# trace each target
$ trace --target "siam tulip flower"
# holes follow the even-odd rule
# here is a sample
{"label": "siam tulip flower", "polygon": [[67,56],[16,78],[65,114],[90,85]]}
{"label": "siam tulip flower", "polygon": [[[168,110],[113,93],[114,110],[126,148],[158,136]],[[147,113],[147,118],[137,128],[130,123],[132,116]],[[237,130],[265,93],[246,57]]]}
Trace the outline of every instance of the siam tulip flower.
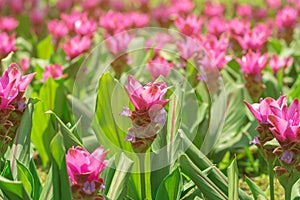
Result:
{"label": "siam tulip flower", "polygon": [[189,15],[188,17],[184,19],[185,18],[178,17],[174,23],[177,28],[178,28],[181,33],[186,35],[191,36],[199,34],[200,31],[203,23],[203,19],[197,19],[196,15]]}
{"label": "siam tulip flower", "polygon": [[3,155],[6,151],[8,147],[12,144],[20,124],[23,113],[26,107],[25,99],[23,95],[27,87],[32,80],[36,74],[30,74],[23,77],[19,68],[16,64],[11,64],[7,70],[3,74],[0,78],[0,139],[0,155]]}
{"label": "siam tulip flower", "polygon": [[283,29],[287,28],[294,27],[294,26],[296,22],[297,14],[298,14],[296,9],[295,9],[291,7],[287,6],[282,9],[282,10],[277,13],[275,21],[276,24],[279,29]]}
{"label": "siam tulip flower", "polygon": [[106,43],[109,49],[112,54],[116,55],[124,53],[127,49],[134,36],[130,35],[126,32],[122,32],[124,33],[120,33],[112,37],[109,35],[105,35],[106,39],[107,37]]}
{"label": "siam tulip flower", "polygon": [[173,14],[180,16],[185,16],[190,13],[193,9],[195,5],[194,5],[193,1],[189,0],[173,0],[171,1],[171,5],[170,9],[172,10]]}
{"label": "siam tulip flower", "polygon": [[209,34],[216,35],[214,36],[220,37],[222,33],[224,33],[226,31],[226,27],[225,25],[226,23],[223,18],[219,17],[213,17],[215,18],[211,18],[207,24],[207,29]]}
{"label": "siam tulip flower", "polygon": [[68,150],[66,157],[67,170],[70,180],[71,187],[73,195],[73,198],[78,199],[83,199],[91,197],[97,197],[99,190],[104,187],[104,180],[99,177],[102,172],[107,166],[109,162],[105,158],[108,152],[104,152],[102,145],[99,147],[91,154],[87,151],[81,147],[77,146],[78,147],[73,147]]}
{"label": "siam tulip flower", "polygon": [[132,121],[133,127],[129,129],[127,137],[125,139],[132,144],[134,151],[138,153],[142,153],[146,152],[153,142],[157,135],[158,130],[160,125],[164,124],[166,120],[165,116],[166,114],[164,107],[169,101],[168,99],[163,99],[167,91],[166,85],[163,82],[149,83],[143,87],[134,77],[130,76],[128,78],[128,85],[125,89],[131,101],[135,108],[135,111],[130,111],[129,108],[125,107],[123,112],[119,114],[129,117]]}
{"label": "siam tulip flower", "polygon": [[59,1],[56,3],[56,7],[61,13],[66,12],[71,9],[74,3],[74,0],[65,0],[63,1]]}
{"label": "siam tulip flower", "polygon": [[127,17],[129,17],[131,21],[131,28],[141,28],[147,26],[147,24],[148,24],[150,20],[148,15],[137,12],[132,12],[127,14]]}
{"label": "siam tulip flower", "polygon": [[83,0],[81,6],[82,4],[82,8],[85,10],[92,10],[96,8],[101,4],[101,0]]}
{"label": "siam tulip flower", "polygon": [[67,40],[63,45],[62,43],[62,47],[68,58],[68,59],[72,59],[78,56],[87,51],[91,47],[92,43],[91,39],[87,36],[79,37],[81,36],[76,36],[72,38]]}
{"label": "siam tulip flower", "polygon": [[253,16],[254,14],[255,19],[258,20],[262,21],[262,20],[266,18],[268,14],[268,10],[265,8],[259,8],[255,10]]}
{"label": "siam tulip flower", "polygon": [[180,55],[183,59],[187,61],[188,60],[194,56],[195,56],[196,53],[199,53],[204,50],[203,49],[199,41],[194,41],[196,40],[189,37],[187,37],[186,40],[182,40],[177,43],[177,48],[179,51]]}
{"label": "siam tulip flower", "polygon": [[236,36],[242,36],[249,31],[250,27],[250,22],[247,20],[241,20],[237,18],[234,18],[227,23],[227,28],[231,35]]}
{"label": "siam tulip flower", "polygon": [[68,33],[68,29],[64,22],[56,20],[51,20],[53,21],[48,22],[48,30],[49,32],[54,38],[59,39],[63,38]]}
{"label": "siam tulip flower", "polygon": [[220,17],[224,16],[225,6],[224,4],[221,4],[209,1],[206,1],[205,3],[204,10],[204,12],[203,10],[205,16],[210,17]]}
{"label": "siam tulip flower", "polygon": [[277,73],[280,69],[285,68],[291,66],[293,62],[293,58],[292,57],[286,58],[279,58],[277,54],[274,54],[271,58],[269,62],[269,64],[271,68],[272,69],[274,74],[278,74]]}
{"label": "siam tulip flower", "polygon": [[50,76],[51,77],[54,79],[58,79],[66,77],[67,76],[63,74],[63,70],[61,65],[59,64],[53,65],[55,64],[50,64],[52,65],[49,65],[45,67],[45,71],[43,73],[43,82],[46,82]]}
{"label": "siam tulip flower", "polygon": [[0,20],[0,30],[5,32],[9,32],[12,31],[18,26],[19,22],[13,18],[11,17],[1,17]]}
{"label": "siam tulip flower", "polygon": [[281,0],[265,0],[265,2],[267,5],[269,7],[275,10],[278,10],[280,8],[281,4]]}
{"label": "siam tulip flower", "polygon": [[31,10],[29,15],[30,17],[31,22],[35,25],[40,25],[44,23],[44,20],[46,15],[48,11],[48,9],[35,9]]}
{"label": "siam tulip flower", "polygon": [[75,21],[74,25],[74,29],[77,34],[82,35],[92,36],[97,29],[97,24],[94,20],[88,19],[86,16],[82,16],[81,18]]}
{"label": "siam tulip flower", "polygon": [[237,14],[243,18],[250,19],[252,19],[253,15],[253,13],[252,6],[250,5],[245,4],[243,5],[238,5],[237,8]]}
{"label": "siam tulip flower", "polygon": [[27,73],[28,70],[30,66],[30,60],[28,59],[24,58],[22,59],[21,59],[20,63],[22,71],[24,72],[22,73]]}
{"label": "siam tulip flower", "polygon": [[165,4],[161,4],[155,7],[151,10],[151,16],[159,23],[161,27],[166,28],[168,28],[172,23],[172,15],[174,14],[172,9],[166,5]]}
{"label": "siam tulip flower", "polygon": [[150,71],[152,79],[153,81],[161,75],[165,77],[169,74],[171,70],[174,66],[174,63],[170,63],[162,57],[159,56],[154,59],[148,61],[148,63],[146,65],[147,70]]}
{"label": "siam tulip flower", "polygon": [[5,57],[11,52],[13,52],[17,50],[16,45],[15,47],[16,41],[16,39],[14,34],[10,36],[6,33],[2,32],[4,33],[0,33],[0,57],[1,59]]}
{"label": "siam tulip flower", "polygon": [[86,17],[87,14],[85,13],[81,13],[75,10],[70,14],[69,15],[62,13],[60,17],[64,21],[67,26],[69,30],[70,31],[74,30],[74,26],[76,21],[81,19],[82,17]]}
{"label": "siam tulip flower", "polygon": [[13,11],[13,13],[19,14],[25,10],[25,8],[24,1],[22,0],[9,0],[11,1],[6,1],[11,11]]}
{"label": "siam tulip flower", "polygon": [[158,33],[160,34],[155,35],[153,39],[151,39],[147,40],[145,45],[147,50],[153,48],[154,48],[154,56],[157,56],[160,50],[163,50],[163,47],[167,44],[173,41],[173,37],[171,35],[162,33]]}
{"label": "siam tulip flower", "polygon": [[131,24],[131,20],[126,16],[122,13],[118,12],[110,11],[100,16],[100,20],[99,22],[100,26],[104,28],[109,34],[113,34],[126,30]]}

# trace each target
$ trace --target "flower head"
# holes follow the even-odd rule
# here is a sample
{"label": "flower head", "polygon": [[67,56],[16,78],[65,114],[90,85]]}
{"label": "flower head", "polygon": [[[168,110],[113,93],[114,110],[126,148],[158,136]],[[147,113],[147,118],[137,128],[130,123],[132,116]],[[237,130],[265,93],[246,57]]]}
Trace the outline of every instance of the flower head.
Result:
{"label": "flower head", "polygon": [[208,1],[207,1],[205,2],[204,11],[204,15],[210,17],[220,16],[224,16],[225,6],[224,4],[219,4],[214,2]]}
{"label": "flower head", "polygon": [[16,45],[15,47],[16,42],[16,39],[14,34],[10,36],[7,33],[3,32],[1,33],[0,34],[0,58],[2,58],[6,57],[9,53],[17,50]]}
{"label": "flower head", "polygon": [[178,17],[174,23],[177,28],[178,28],[181,33],[190,36],[199,34],[199,32],[201,29],[203,22],[203,20],[201,19],[197,19],[197,16],[195,15],[190,15],[186,18]]}
{"label": "flower head", "polygon": [[43,73],[43,82],[46,82],[50,76],[51,77],[54,79],[58,79],[66,76],[63,74],[63,70],[61,65],[59,64],[52,64],[50,65],[49,65],[45,67],[45,71]]}
{"label": "flower head", "polygon": [[238,57],[237,61],[240,65],[242,69],[243,73],[247,74],[260,75],[261,75],[262,71],[266,66],[268,61],[268,55],[267,53],[262,55],[259,52],[255,53],[251,51],[250,50],[247,54],[240,59]]}
{"label": "flower head", "polygon": [[3,17],[1,18],[0,19],[0,30],[4,31],[8,31],[8,32],[13,30],[18,26],[19,22],[13,18],[11,17]]}
{"label": "flower head", "polygon": [[59,39],[65,36],[68,32],[69,31],[67,26],[66,25],[63,21],[53,20],[49,22],[48,23],[48,30],[53,37]]}
{"label": "flower head", "polygon": [[291,7],[286,6],[286,7],[281,10],[276,16],[275,22],[278,28],[283,29],[281,28],[285,28],[294,27],[294,26],[296,22],[297,14],[297,10]]}
{"label": "flower head", "polygon": [[280,69],[291,66],[293,62],[293,58],[292,57],[286,58],[279,58],[277,54],[274,54],[271,58],[269,62],[269,64],[275,75]]}
{"label": "flower head", "polygon": [[110,51],[113,55],[116,55],[124,53],[127,49],[130,43],[133,38],[133,36],[128,34],[127,32],[122,32],[112,37],[109,35],[105,35],[106,39],[107,37],[106,43]]}
{"label": "flower head", "polygon": [[69,59],[72,59],[80,55],[85,52],[91,47],[92,43],[91,39],[87,36],[79,37],[81,36],[76,36],[68,40],[63,44],[62,43],[62,47]]}
{"label": "flower head", "polygon": [[155,59],[149,60],[146,66],[146,68],[150,71],[153,81],[161,75],[165,77],[169,74],[171,70],[174,66],[174,63],[170,63],[162,57],[156,57]]}

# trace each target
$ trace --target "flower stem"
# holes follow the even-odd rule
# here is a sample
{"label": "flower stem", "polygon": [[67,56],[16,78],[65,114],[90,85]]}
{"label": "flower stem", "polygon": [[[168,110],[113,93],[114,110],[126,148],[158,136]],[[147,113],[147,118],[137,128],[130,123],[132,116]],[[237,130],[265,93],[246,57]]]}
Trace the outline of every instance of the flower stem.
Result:
{"label": "flower stem", "polygon": [[145,200],[146,198],[146,194],[145,179],[145,166],[144,168],[145,160],[145,155],[143,154],[139,154],[140,170],[140,178],[141,190],[141,194],[142,200]]}
{"label": "flower stem", "polygon": [[291,198],[292,186],[291,186],[288,184],[285,188],[284,186],[285,192],[285,200],[291,200]]}
{"label": "flower stem", "polygon": [[270,193],[270,200],[274,200],[275,199],[274,190],[274,174],[273,167],[272,163],[268,163],[268,171],[269,177]]}

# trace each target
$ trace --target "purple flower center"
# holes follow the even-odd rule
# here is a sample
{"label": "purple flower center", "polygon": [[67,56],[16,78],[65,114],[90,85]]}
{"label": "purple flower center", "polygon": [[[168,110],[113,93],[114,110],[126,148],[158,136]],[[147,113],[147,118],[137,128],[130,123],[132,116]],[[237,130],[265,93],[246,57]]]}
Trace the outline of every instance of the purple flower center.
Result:
{"label": "purple flower center", "polygon": [[285,151],[282,156],[281,159],[283,161],[289,164],[292,162],[293,158],[293,152],[291,152]]}
{"label": "purple flower center", "polygon": [[89,195],[93,194],[96,190],[95,184],[93,180],[92,182],[87,181],[84,183],[83,190],[84,192]]}

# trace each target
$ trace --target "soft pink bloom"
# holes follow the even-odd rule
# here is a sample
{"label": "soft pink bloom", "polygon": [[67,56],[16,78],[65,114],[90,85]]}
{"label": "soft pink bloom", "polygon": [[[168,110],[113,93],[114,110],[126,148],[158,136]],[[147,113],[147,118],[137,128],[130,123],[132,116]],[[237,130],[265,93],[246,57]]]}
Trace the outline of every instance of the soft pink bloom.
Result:
{"label": "soft pink bloom", "polygon": [[53,37],[59,39],[65,36],[68,32],[68,28],[63,21],[53,20],[49,22],[48,23],[48,30]]}
{"label": "soft pink bloom", "polygon": [[170,8],[174,14],[182,16],[185,15],[190,14],[194,7],[194,2],[190,0],[172,0],[171,6]]}
{"label": "soft pink bloom", "polygon": [[294,99],[290,106],[284,105],[282,109],[281,110],[281,115],[276,115],[272,114],[268,116],[268,118],[270,122],[274,127],[270,128],[270,129],[275,137],[279,142],[299,142],[300,140],[300,104],[298,100],[299,99]]}
{"label": "soft pink bloom", "polygon": [[57,9],[61,12],[65,12],[71,9],[74,2],[74,0],[64,0],[62,1],[57,1],[56,6]]}
{"label": "soft pink bloom", "polygon": [[64,51],[69,59],[72,59],[80,55],[85,52],[91,47],[92,43],[91,39],[87,36],[79,37],[81,36],[76,36],[72,38],[67,40],[63,45],[62,43],[62,47]]}
{"label": "soft pink bloom", "polygon": [[237,10],[237,14],[243,18],[251,19],[253,14],[252,11],[253,13],[252,6],[250,5],[238,5]]}
{"label": "soft pink bloom", "polygon": [[159,22],[161,26],[166,27],[168,27],[170,25],[171,21],[171,19],[174,14],[173,10],[168,6],[164,4],[161,4],[151,9],[151,14],[154,19]]}
{"label": "soft pink bloom", "polygon": [[275,10],[279,9],[281,5],[281,0],[265,0],[266,3],[268,7],[269,7]]}
{"label": "soft pink bloom", "polygon": [[97,24],[96,21],[92,20],[93,19],[89,19],[85,16],[80,17],[82,18],[76,20],[74,24],[74,29],[77,34],[84,35],[93,35],[97,28]]}
{"label": "soft pink bloom", "polygon": [[54,79],[58,79],[64,77],[65,77],[67,76],[63,74],[63,69],[61,65],[59,64],[50,64],[52,65],[48,65],[45,67],[45,71],[43,73],[43,82],[46,82],[50,76],[51,77]]}
{"label": "soft pink bloom", "polygon": [[156,57],[155,59],[149,60],[147,64],[146,63],[146,68],[150,71],[153,81],[161,75],[165,77],[169,74],[171,70],[174,66],[174,63],[170,63],[162,57]]}
{"label": "soft pink bloom", "polygon": [[212,18],[208,21],[207,26],[208,33],[214,35],[218,37],[223,33],[226,31],[226,25],[225,25],[226,23],[224,19],[220,17],[214,17]]}
{"label": "soft pink bloom", "polygon": [[81,13],[75,10],[73,11],[72,12],[72,13],[68,15],[63,13],[61,14],[61,18],[65,23],[69,29],[70,30],[74,30],[74,26],[76,21],[82,19],[80,18],[85,17],[88,15],[85,13]]}
{"label": "soft pink bloom", "polygon": [[1,78],[0,76],[0,109],[6,108],[10,106],[8,105],[15,100],[18,96],[23,94],[35,75],[35,73],[24,76],[23,77],[19,68],[16,64],[11,64],[8,69],[3,74]]}
{"label": "soft pink bloom", "polygon": [[7,3],[9,7],[14,13],[19,14],[25,10],[25,8],[24,1],[22,0],[10,0],[5,2]]}
{"label": "soft pink bloom", "polygon": [[16,45],[15,47],[16,39],[14,34],[10,36],[6,33],[2,32],[4,33],[0,33],[0,58],[2,58],[6,57],[9,53],[17,50]]}
{"label": "soft pink bloom", "polygon": [[268,13],[268,10],[265,8],[259,8],[255,10],[254,13],[254,17],[258,20],[262,20],[267,17]]}
{"label": "soft pink bloom", "polygon": [[198,53],[202,52],[203,50],[203,49],[200,42],[196,40],[189,37],[187,37],[186,40],[182,40],[177,43],[177,47],[179,51],[180,55],[183,59],[188,60],[194,56]]}
{"label": "soft pink bloom", "polygon": [[9,32],[13,30],[18,26],[19,22],[13,18],[11,17],[3,17],[1,18],[0,19],[0,30]]}
{"label": "soft pink bloom", "polygon": [[173,41],[173,37],[170,34],[160,33],[156,35],[155,35],[153,39],[150,39],[146,41],[145,47],[146,49],[150,49],[153,48],[154,50],[154,55],[158,55],[159,51],[162,50],[165,45],[172,42]]}
{"label": "soft pink bloom", "polygon": [[170,101],[168,100],[169,99],[165,100],[163,98],[167,91],[167,87],[166,87],[165,83],[161,82],[153,83],[149,83],[143,87],[134,77],[130,76],[128,78],[128,84],[127,88],[125,88],[128,95],[136,110],[149,110],[152,106],[157,105],[163,107]]}
{"label": "soft pink bloom", "polygon": [[212,17],[218,16],[221,17],[223,16],[225,9],[225,5],[223,4],[219,4],[214,2],[208,1],[206,1],[205,4],[204,11],[203,11],[205,16]]}
{"label": "soft pink bloom", "polygon": [[29,14],[31,22],[35,25],[40,25],[44,23],[44,20],[47,13],[47,9],[35,9],[31,10]]}
{"label": "soft pink bloom", "polygon": [[249,51],[246,55],[241,58],[237,58],[237,61],[240,65],[243,72],[244,73],[246,74],[261,75],[263,68],[264,70],[266,66],[268,61],[268,54],[266,53],[262,55],[258,52],[255,53],[251,51]]}
{"label": "soft pink bloom", "polygon": [[[87,151],[81,147],[73,147],[68,150],[66,157],[67,171],[71,182],[71,186],[74,185],[82,185],[84,191],[84,187],[86,184],[86,182],[91,183],[99,182],[103,185],[103,179],[99,177],[102,171],[107,167],[108,163],[108,162],[105,158],[108,152],[104,152],[103,148],[104,147],[100,146],[91,154]],[[98,192],[99,191],[95,191],[91,193]],[[99,187],[98,190],[100,189]]]}
{"label": "soft pink bloom", "polygon": [[123,53],[127,50],[128,46],[133,38],[133,36],[128,34],[127,32],[122,32],[124,33],[120,33],[112,37],[109,35],[104,36],[107,38],[106,43],[109,49],[112,54],[117,55]]}
{"label": "soft pink bloom", "polygon": [[292,57],[286,58],[279,58],[277,54],[274,54],[271,58],[269,62],[269,64],[275,75],[280,69],[291,66],[293,62],[293,58]]}
{"label": "soft pink bloom", "polygon": [[21,58],[20,64],[23,72],[26,73],[27,73],[28,70],[30,66],[30,60],[25,58],[23,58],[22,60]]}
{"label": "soft pink bloom", "polygon": [[127,17],[130,18],[131,22],[131,28],[140,28],[144,27],[148,24],[150,20],[148,15],[147,14],[143,14],[138,12],[131,12],[127,14]]}
{"label": "soft pink bloom", "polygon": [[245,101],[244,102],[250,111],[259,123],[260,124],[270,124],[270,123],[268,119],[269,115],[273,114],[274,115],[280,115],[282,108],[286,106],[287,104],[287,100],[286,96],[279,96],[281,97],[277,100],[273,100],[275,99],[269,97],[264,99],[262,99],[261,98],[260,103],[256,103],[252,104],[252,105]]}
{"label": "soft pink bloom", "polygon": [[102,0],[82,0],[82,4],[81,4],[83,9],[86,10],[92,10],[96,8],[100,5],[101,1]]}
{"label": "soft pink bloom", "polygon": [[197,16],[195,15],[190,15],[186,18],[178,17],[174,23],[177,28],[178,28],[181,33],[190,36],[199,34],[200,31],[202,27],[203,21],[203,19],[197,19]]}
{"label": "soft pink bloom", "polygon": [[241,20],[237,18],[234,18],[227,23],[227,28],[230,33],[234,36],[242,36],[249,31],[251,23],[247,20]]}
{"label": "soft pink bloom", "polygon": [[291,7],[286,6],[286,7],[282,9],[282,10],[278,12],[275,19],[276,25],[279,29],[286,28],[294,27],[294,26],[296,22],[297,16],[297,10]]}
{"label": "soft pink bloom", "polygon": [[129,18],[124,14],[119,12],[110,11],[100,16],[100,20],[99,22],[100,26],[104,28],[109,34],[112,34],[120,32],[127,29],[131,24],[131,19]]}

